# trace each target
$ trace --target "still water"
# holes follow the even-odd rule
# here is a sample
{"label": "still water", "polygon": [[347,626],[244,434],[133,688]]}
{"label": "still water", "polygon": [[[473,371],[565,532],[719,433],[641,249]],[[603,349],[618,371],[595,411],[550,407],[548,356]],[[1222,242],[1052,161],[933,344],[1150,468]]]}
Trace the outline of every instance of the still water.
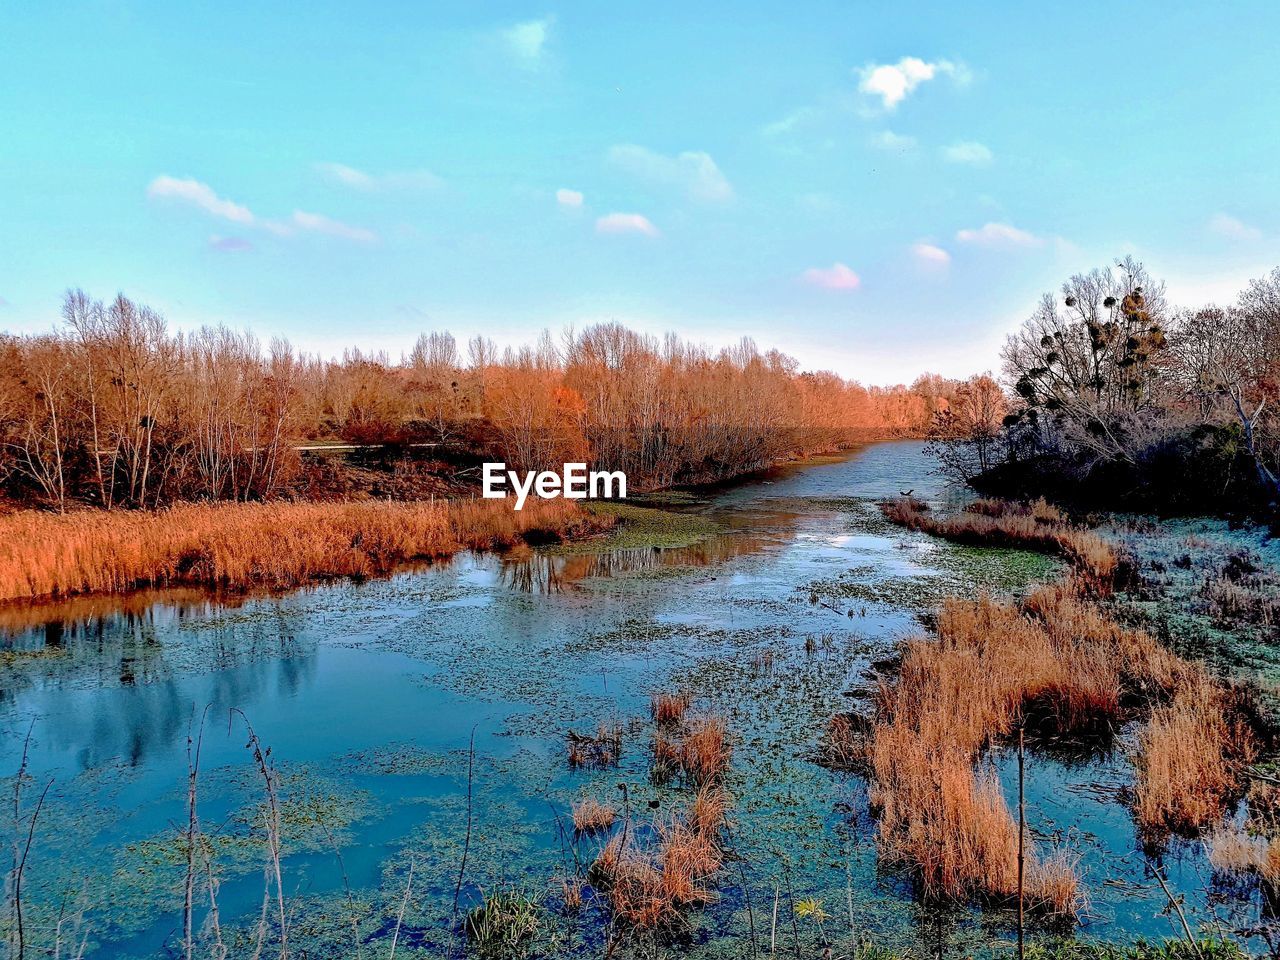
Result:
{"label": "still water", "polygon": [[[782,903],[781,937],[811,954],[822,936],[863,935],[888,945],[996,949],[1011,935],[1010,916],[999,911],[921,909],[905,879],[878,863],[864,781],[814,763],[825,720],[866,695],[872,664],[889,656],[942,595],[1012,594],[1059,574],[1056,562],[1032,554],[960,547],[892,527],[880,520],[875,501],[907,491],[936,502],[952,499],[919,443],[878,443],[839,460],[783,470],[727,490],[674,502],[673,530],[692,518],[702,538],[660,547],[627,540],[504,555],[469,555],[374,582],[326,586],[226,603],[189,592],[0,612],[0,764],[9,790],[26,753],[25,815],[48,786],[25,876],[28,941],[53,945],[60,916],[62,948],[86,935],[94,957],[156,956],[181,943],[189,735],[200,741],[198,810],[217,880],[217,921],[227,942],[244,944],[263,907],[262,780],[246,745],[250,723],[277,767],[284,840],[283,874],[293,949],[321,956],[384,955],[401,909],[400,955],[463,953],[457,918],[491,889],[515,887],[544,899],[558,954],[599,956],[604,912],[591,902],[572,920],[556,915],[561,879],[578,873],[601,843],[565,828],[574,800],[627,801],[637,817],[688,802],[681,788],[649,783],[647,698],[657,690],[685,690],[727,718],[736,746],[730,774],[732,858],[718,879],[718,897],[666,951],[725,957],[768,950],[770,915]],[[1028,818],[1044,851],[1064,847],[1078,858],[1091,903],[1079,935],[1124,940],[1177,934],[1122,800],[1131,777],[1123,740],[1112,755],[1072,761],[1032,756],[1028,772]],[[1214,887],[1199,846],[1178,843],[1157,861],[1194,924],[1248,925],[1259,907]],[[602,771],[572,771],[566,762],[566,734],[593,731],[603,722],[624,727],[620,767]],[[804,897],[823,902],[825,931],[810,916],[793,921],[789,904]],[[203,880],[194,914],[199,936],[211,937],[214,919]],[[997,750],[990,759],[1012,789],[1011,758]]]}

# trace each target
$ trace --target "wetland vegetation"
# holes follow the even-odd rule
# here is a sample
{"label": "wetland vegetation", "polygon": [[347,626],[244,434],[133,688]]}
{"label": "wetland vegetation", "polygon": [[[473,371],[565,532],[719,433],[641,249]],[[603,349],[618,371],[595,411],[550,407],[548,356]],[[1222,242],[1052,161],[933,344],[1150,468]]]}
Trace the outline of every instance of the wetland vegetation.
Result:
{"label": "wetland vegetation", "polygon": [[[218,599],[186,588],[112,606],[94,596],[12,616],[7,628],[1,760],[13,773],[25,951],[123,957],[192,955],[389,956],[875,956],[943,951],[1009,955],[1016,940],[1017,728],[1024,727],[1028,953],[1059,957],[1210,957],[1271,950],[1276,809],[1264,704],[1277,666],[1222,604],[1184,605],[1203,569],[1252,585],[1280,570],[1271,541],[1211,520],[1180,527],[1125,517],[1094,517],[1088,527],[1047,506],[974,501],[937,478],[921,442],[894,442],[724,489],[602,507],[617,526],[593,539],[452,556],[376,579],[312,583],[294,592]],[[1211,669],[1192,662],[1201,635],[1215,637]],[[8,936],[17,937],[14,885],[6,909]]]}

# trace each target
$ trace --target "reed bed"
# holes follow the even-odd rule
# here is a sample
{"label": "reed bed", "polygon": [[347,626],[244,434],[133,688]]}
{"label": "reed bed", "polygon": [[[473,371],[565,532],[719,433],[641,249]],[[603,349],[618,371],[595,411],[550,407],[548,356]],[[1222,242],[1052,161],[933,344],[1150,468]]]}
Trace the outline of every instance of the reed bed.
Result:
{"label": "reed bed", "polygon": [[586,734],[570,731],[567,736],[567,757],[570,767],[574,769],[603,769],[618,766],[621,757],[623,734],[621,725],[601,722],[594,734]]}
{"label": "reed bed", "polygon": [[522,511],[514,511],[507,501],[481,499],[404,502],[185,504],[154,512],[89,511],[60,515],[25,510],[0,518],[0,601],[131,591],[142,588],[195,585],[233,590],[294,587],[317,579],[382,575],[403,562],[439,558],[462,550],[503,548],[523,541],[577,536],[608,526],[607,520],[582,511],[576,504],[562,500],[531,500]]}
{"label": "reed bed", "polygon": [[[847,765],[865,765],[873,775],[872,800],[880,812],[880,844],[884,856],[911,869],[925,898],[1007,900],[1016,894],[1018,831],[993,773],[977,766],[986,748],[1014,734],[1020,725],[1045,738],[1105,738],[1138,711],[1150,710],[1150,720],[1141,734],[1133,814],[1144,831],[1196,831],[1216,822],[1239,791],[1239,765],[1254,758],[1257,744],[1236,692],[1213,679],[1202,666],[1181,660],[1144,632],[1119,625],[1068,582],[1037,589],[1020,606],[982,598],[945,600],[938,617],[937,639],[919,638],[907,641],[898,678],[882,683],[870,722],[844,716],[834,718],[827,734],[827,752]],[[1044,857],[1028,843],[1025,894],[1031,907],[1050,914],[1074,914],[1081,903],[1072,864],[1061,854]]]}
{"label": "reed bed", "polygon": [[908,497],[881,503],[882,513],[895,524],[964,544],[1019,548],[1063,556],[1091,587],[1102,592],[1109,591],[1123,568],[1121,555],[1105,538],[1089,530],[1070,524],[1060,510],[1041,499],[1028,505],[989,499],[976,501],[960,513],[943,516],[934,515],[922,501]]}

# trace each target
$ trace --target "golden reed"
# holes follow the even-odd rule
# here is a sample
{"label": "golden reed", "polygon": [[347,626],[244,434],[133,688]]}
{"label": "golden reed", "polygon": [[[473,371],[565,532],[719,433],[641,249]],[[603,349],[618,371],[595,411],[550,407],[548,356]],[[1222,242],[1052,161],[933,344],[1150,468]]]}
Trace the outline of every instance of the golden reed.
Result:
{"label": "golden reed", "polygon": [[381,575],[403,562],[444,557],[465,549],[503,548],[527,540],[565,538],[605,528],[609,522],[565,501],[534,500],[518,513],[504,500],[436,500],[411,502],[183,504],[154,512],[88,511],[59,515],[24,510],[0,518],[0,602],[121,592],[150,587],[199,586],[227,589],[288,588],[319,579]]}

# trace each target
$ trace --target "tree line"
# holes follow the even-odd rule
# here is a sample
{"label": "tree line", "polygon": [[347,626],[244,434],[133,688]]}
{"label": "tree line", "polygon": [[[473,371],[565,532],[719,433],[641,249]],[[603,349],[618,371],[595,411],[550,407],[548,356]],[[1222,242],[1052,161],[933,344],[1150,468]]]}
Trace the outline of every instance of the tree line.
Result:
{"label": "tree line", "polygon": [[926,375],[909,387],[865,387],[828,372],[802,372],[795,360],[775,350],[762,352],[748,339],[718,352],[671,335],[659,339],[607,323],[500,352],[489,338],[475,337],[462,349],[448,332],[425,333],[399,360],[353,348],[332,361],[304,355],[279,338],[264,346],[253,334],[217,327],[175,333],[155,310],[120,296],[106,303],[74,290],[65,297],[60,325],[46,335],[0,335],[0,493],[10,501],[64,508],[71,504],[145,509],[183,500],[250,501],[297,495],[303,464],[297,448],[308,441],[338,439],[357,444],[431,447],[445,460],[460,454],[497,458],[520,469],[543,469],[582,459],[599,468],[625,470],[635,489],[716,480],[766,466],[780,458],[836,448],[864,436],[923,436],[941,410],[965,408],[970,385]]}
{"label": "tree line", "polygon": [[940,420],[941,450],[953,473],[998,491],[1083,497],[1100,503],[1166,510],[1269,511],[1274,516],[1280,483],[1280,268],[1249,283],[1232,304],[1177,309],[1169,304],[1163,284],[1135,259],[1126,258],[1109,267],[1071,276],[1056,295],[1048,292],[1003,349],[1003,383],[1012,407],[996,427],[989,420],[978,430]]}

